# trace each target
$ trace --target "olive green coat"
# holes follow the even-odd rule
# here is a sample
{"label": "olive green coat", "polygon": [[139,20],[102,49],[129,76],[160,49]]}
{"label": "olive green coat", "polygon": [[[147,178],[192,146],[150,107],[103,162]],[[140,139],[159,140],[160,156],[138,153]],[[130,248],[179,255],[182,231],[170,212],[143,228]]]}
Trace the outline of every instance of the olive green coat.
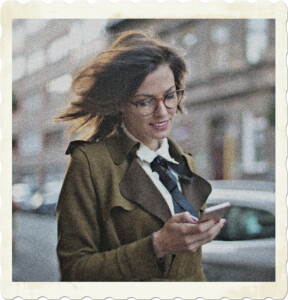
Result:
{"label": "olive green coat", "polygon": [[[68,152],[72,153],[59,199],[57,208],[58,226],[58,241],[57,250],[62,281],[161,281],[165,280],[178,281],[201,281],[205,280],[201,262],[201,248],[195,253],[171,255],[167,255],[163,263],[159,263],[153,251],[151,239],[151,234],[160,229],[171,216],[168,206],[160,193],[135,158],[139,143],[131,140],[120,129],[114,136],[97,143],[71,143]],[[195,174],[193,184],[181,183],[183,192],[187,199],[192,202],[197,212],[202,207],[211,191],[211,186],[203,179]],[[176,143],[169,139],[170,155],[180,163],[187,163],[191,170],[193,169],[192,157],[184,153]]]}

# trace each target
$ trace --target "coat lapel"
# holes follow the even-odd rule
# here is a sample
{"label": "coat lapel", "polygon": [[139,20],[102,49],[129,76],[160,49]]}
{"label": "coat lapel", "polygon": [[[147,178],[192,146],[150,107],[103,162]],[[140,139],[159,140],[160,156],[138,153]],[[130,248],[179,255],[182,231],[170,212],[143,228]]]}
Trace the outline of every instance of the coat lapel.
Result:
{"label": "coat lapel", "polygon": [[167,204],[163,197],[153,182],[139,164],[135,158],[131,163],[128,169],[119,185],[122,196],[131,201],[139,205],[148,212],[153,215],[165,222],[171,217],[171,213]]}
{"label": "coat lapel", "polygon": [[[139,143],[128,138],[121,128],[114,136],[106,141],[111,157],[116,165],[121,165],[129,156],[132,160],[119,186],[122,196],[130,201],[139,205],[148,212],[165,222],[171,217],[171,212],[164,198],[152,181],[137,161],[136,157],[136,151],[139,147]],[[204,179],[194,173],[194,179],[192,184],[181,182],[182,191],[187,200],[188,200],[198,212],[203,205],[211,192],[211,185]],[[182,150],[172,139],[168,138],[170,153],[173,158],[180,163],[188,165],[193,173],[195,169],[193,159]]]}
{"label": "coat lapel", "polygon": [[197,212],[198,212],[205,203],[212,190],[211,185],[204,179],[198,175],[194,173],[195,169],[194,162],[191,156],[183,151],[172,139],[169,139],[169,146],[171,156],[175,159],[178,163],[187,165],[194,174],[194,178],[192,184],[188,183],[180,182],[181,184],[182,192],[187,200],[190,202]]}
{"label": "coat lapel", "polygon": [[212,190],[211,186],[207,181],[196,174],[194,172],[194,178],[192,183],[185,183],[181,182],[182,193],[183,193],[185,197],[192,205],[197,212],[200,210],[200,209],[205,203],[208,197]]}

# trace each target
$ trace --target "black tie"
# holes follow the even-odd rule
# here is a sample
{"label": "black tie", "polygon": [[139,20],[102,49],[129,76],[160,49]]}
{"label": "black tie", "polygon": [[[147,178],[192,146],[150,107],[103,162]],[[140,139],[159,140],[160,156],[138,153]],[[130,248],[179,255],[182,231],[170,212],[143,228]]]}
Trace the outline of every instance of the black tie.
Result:
{"label": "black tie", "polygon": [[197,212],[195,210],[193,206],[189,203],[185,197],[181,192],[178,187],[177,182],[175,177],[171,171],[173,170],[180,178],[192,184],[193,178],[193,174],[187,166],[182,165],[173,163],[168,161],[162,157],[158,155],[151,163],[151,169],[159,174],[159,178],[162,183],[170,193],[172,197],[173,201],[174,209],[175,213],[179,213],[187,211],[194,216],[198,218]]}

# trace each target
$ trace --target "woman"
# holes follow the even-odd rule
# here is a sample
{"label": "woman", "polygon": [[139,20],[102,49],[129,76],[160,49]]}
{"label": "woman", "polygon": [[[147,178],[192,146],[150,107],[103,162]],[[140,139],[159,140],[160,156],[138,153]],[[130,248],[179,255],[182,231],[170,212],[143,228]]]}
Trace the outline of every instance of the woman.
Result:
{"label": "woman", "polygon": [[[62,281],[204,281],[205,277],[201,264],[201,246],[215,238],[225,222],[213,220],[202,223],[196,223],[211,189],[210,185],[203,179],[192,172],[194,168],[192,157],[184,152],[169,136],[177,110],[183,112],[182,104],[184,79],[186,68],[184,61],[171,49],[139,32],[124,32],[115,42],[108,51],[101,53],[75,76],[72,85],[75,98],[60,119],[77,121],[76,129],[89,133],[85,141],[73,141],[68,148],[66,154],[71,154],[71,158],[60,195],[57,209],[58,223],[58,252]],[[175,181],[173,189],[166,187],[156,168],[163,161],[166,167],[159,167]],[[182,197],[182,204],[177,204],[176,197]]]}

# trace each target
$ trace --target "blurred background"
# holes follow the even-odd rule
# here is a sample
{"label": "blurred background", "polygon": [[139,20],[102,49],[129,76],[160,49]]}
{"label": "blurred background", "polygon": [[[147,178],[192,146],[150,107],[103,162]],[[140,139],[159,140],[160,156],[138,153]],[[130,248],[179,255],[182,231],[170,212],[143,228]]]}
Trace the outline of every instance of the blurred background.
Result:
{"label": "blurred background", "polygon": [[188,152],[192,154],[195,160],[198,174],[212,181],[262,182],[264,187],[275,181],[275,21],[271,19],[46,19],[13,19],[13,26],[13,185],[13,281],[58,281],[59,277],[55,248],[57,241],[55,208],[69,157],[64,154],[71,138],[64,132],[70,124],[54,122],[54,119],[69,102],[69,91],[73,75],[83,63],[111,45],[118,33],[127,30],[136,29],[158,36],[166,43],[177,49],[186,61],[189,71],[186,82],[185,93],[185,106],[188,113],[177,117],[171,136]]}

